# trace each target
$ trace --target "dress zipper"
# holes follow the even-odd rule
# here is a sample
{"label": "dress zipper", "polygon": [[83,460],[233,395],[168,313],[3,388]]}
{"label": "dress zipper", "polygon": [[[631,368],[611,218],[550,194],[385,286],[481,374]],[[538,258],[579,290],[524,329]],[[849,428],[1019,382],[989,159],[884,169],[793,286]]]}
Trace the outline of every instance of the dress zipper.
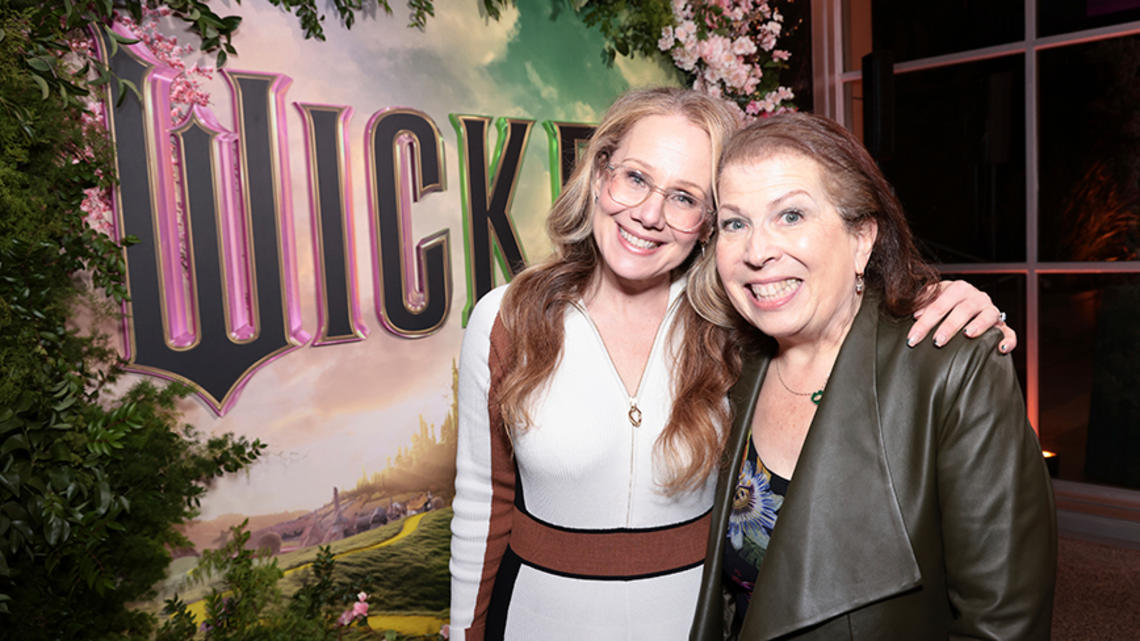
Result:
{"label": "dress zipper", "polygon": [[[658,328],[634,395],[628,397],[629,409],[627,413],[627,418],[634,429],[630,431],[630,460],[629,479],[627,491],[627,512],[626,521],[627,527],[632,521],[632,499],[636,470],[636,445],[638,429],[642,421],[642,413],[638,405],[638,397],[651,361],[662,339],[662,335],[680,299],[679,295],[669,305]],[[573,304],[582,314],[593,331],[598,341],[607,357],[611,370],[620,389],[625,393],[625,386],[601,335],[585,307],[579,303]]]}

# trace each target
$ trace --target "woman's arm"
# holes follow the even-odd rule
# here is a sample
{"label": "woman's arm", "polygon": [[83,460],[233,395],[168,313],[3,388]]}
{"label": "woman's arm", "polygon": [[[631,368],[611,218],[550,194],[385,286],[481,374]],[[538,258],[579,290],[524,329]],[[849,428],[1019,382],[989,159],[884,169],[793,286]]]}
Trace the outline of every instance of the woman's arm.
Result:
{"label": "woman's arm", "polygon": [[989,347],[991,336],[984,347],[961,350],[950,367],[945,399],[945,419],[938,432],[938,487],[949,598],[958,616],[951,623],[951,639],[1049,640],[1056,567],[1056,522],[1051,485],[1036,436],[1028,422],[1012,363]]}
{"label": "woman's arm", "polygon": [[503,292],[502,287],[489,293],[475,306],[464,334],[458,376],[458,433],[455,490],[453,509],[450,569],[451,577],[450,638],[462,641],[481,641],[492,587],[509,537],[509,521],[514,492],[513,461],[503,454],[509,444],[501,425],[493,425],[488,402],[489,387],[492,383],[490,356],[492,348],[491,335]]}
{"label": "woman's arm", "polygon": [[938,294],[935,299],[915,313],[916,321],[908,334],[908,345],[913,346],[922,341],[929,332],[937,326],[933,339],[935,346],[943,346],[961,330],[968,337],[974,338],[981,335],[985,330],[995,326],[1002,331],[1003,337],[997,350],[1006,354],[1017,346],[1017,335],[1000,316],[1000,312],[986,293],[979,290],[966,281],[957,280],[952,281],[941,281],[938,285]]}

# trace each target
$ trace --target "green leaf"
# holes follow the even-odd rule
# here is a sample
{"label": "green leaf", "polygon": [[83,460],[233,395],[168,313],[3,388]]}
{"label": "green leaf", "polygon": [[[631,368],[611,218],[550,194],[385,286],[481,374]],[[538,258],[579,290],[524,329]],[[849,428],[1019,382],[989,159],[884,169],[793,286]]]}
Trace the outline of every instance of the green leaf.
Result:
{"label": "green leaf", "polygon": [[110,27],[104,27],[109,37],[115,42],[124,45],[131,45],[136,44],[141,41],[136,38],[131,38],[120,34]]}
{"label": "green leaf", "polygon": [[[141,93],[135,84],[131,81],[125,78],[121,78],[118,80],[121,91],[123,87],[128,88],[136,97],[142,103],[142,98]],[[124,90],[119,99],[120,105],[126,94]]]}
{"label": "green leaf", "polygon": [[16,418],[11,409],[5,408],[0,411],[0,435],[21,427],[22,421]]}
{"label": "green leaf", "polygon": [[104,481],[99,484],[99,498],[97,507],[98,513],[105,513],[108,509],[113,498],[110,488]]}
{"label": "green leaf", "polygon": [[69,470],[65,468],[54,468],[49,471],[49,478],[53,488],[61,490],[66,488],[71,483],[71,474]]}
{"label": "green leaf", "polygon": [[0,475],[0,487],[2,487],[14,496],[18,498],[20,493],[20,477],[18,473],[14,472],[6,472]]}
{"label": "green leaf", "polygon": [[20,534],[25,539],[30,539],[34,538],[34,532],[27,522],[24,520],[20,520],[12,519],[12,529]]}
{"label": "green leaf", "polygon": [[56,516],[49,517],[45,525],[45,537],[49,545],[55,546],[62,540],[63,536],[64,522]]}
{"label": "green leaf", "polygon": [[95,79],[88,82],[89,86],[100,86],[105,84],[109,82],[112,78],[111,74],[109,69],[104,68],[100,73],[100,75]]}
{"label": "green leaf", "polygon": [[51,64],[43,57],[30,57],[25,59],[25,62],[32,68],[38,71],[45,72],[50,72],[52,68]]}
{"label": "green leaf", "polygon": [[27,438],[24,434],[16,434],[6,438],[0,448],[0,456],[6,456],[17,449],[22,450],[30,450]]}
{"label": "green leaf", "polygon": [[41,76],[37,75],[32,75],[33,81],[40,87],[42,96],[41,94],[42,99],[47,99],[50,94],[50,89],[47,83]]}

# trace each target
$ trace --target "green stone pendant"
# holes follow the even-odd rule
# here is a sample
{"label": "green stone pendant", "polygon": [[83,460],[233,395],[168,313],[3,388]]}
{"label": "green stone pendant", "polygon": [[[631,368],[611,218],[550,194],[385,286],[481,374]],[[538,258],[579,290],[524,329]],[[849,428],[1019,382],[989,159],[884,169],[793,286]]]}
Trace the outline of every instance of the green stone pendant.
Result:
{"label": "green stone pendant", "polygon": [[823,397],[824,390],[820,389],[811,394],[810,400],[816,405],[819,405]]}

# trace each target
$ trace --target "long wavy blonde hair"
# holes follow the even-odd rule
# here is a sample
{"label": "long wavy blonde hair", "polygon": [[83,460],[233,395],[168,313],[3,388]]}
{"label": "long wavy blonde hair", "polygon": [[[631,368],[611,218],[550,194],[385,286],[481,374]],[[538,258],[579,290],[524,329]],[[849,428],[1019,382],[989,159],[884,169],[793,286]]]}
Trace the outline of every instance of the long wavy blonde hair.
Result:
{"label": "long wavy blonde hair", "polygon": [[[547,219],[547,232],[554,248],[552,256],[517,275],[504,297],[499,314],[511,344],[498,397],[505,422],[512,430],[525,430],[531,426],[526,403],[550,376],[561,358],[564,340],[563,318],[567,307],[583,297],[599,265],[600,253],[593,237],[594,180],[634,125],[649,115],[681,115],[710,135],[714,168],[724,142],[738,125],[737,117],[727,105],[705,94],[688,89],[656,88],[630,91],[612,103]],[[684,296],[670,338],[675,348],[673,379],[674,402],[667,425],[655,446],[664,465],[663,488],[670,494],[699,486],[719,461],[729,416],[724,394],[739,373],[739,360],[725,330],[701,319]],[[674,273],[675,278],[682,275],[695,258],[690,255]],[[701,235],[702,239],[711,233],[711,219]]]}

